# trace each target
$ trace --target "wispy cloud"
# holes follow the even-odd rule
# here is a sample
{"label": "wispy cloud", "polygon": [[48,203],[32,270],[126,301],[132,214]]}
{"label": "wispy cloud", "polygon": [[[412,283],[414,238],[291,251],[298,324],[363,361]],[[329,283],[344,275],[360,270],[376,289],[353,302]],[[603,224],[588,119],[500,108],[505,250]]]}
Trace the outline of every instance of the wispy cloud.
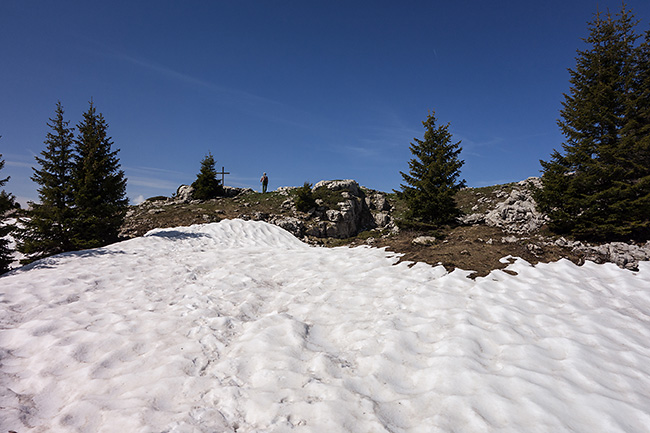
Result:
{"label": "wispy cloud", "polygon": [[360,129],[357,133],[357,138],[352,144],[346,145],[332,146],[333,150],[355,157],[364,158],[371,158],[378,161],[384,161],[392,159],[395,153],[395,149],[399,147],[408,148],[409,143],[413,141],[413,137],[417,137],[421,132],[409,127],[401,122],[396,121],[389,124],[366,126]]}
{"label": "wispy cloud", "polygon": [[339,148],[339,149],[346,153],[352,154],[354,156],[360,158],[373,158],[378,156],[378,150],[375,148],[364,147],[358,146],[343,146]]}
{"label": "wispy cloud", "polygon": [[129,185],[149,188],[163,190],[176,190],[179,185],[180,184],[168,181],[154,178],[137,177],[131,176],[127,176],[127,180]]}
{"label": "wispy cloud", "polygon": [[11,166],[13,167],[26,168],[30,168],[35,167],[35,163],[22,162],[20,161],[6,160],[5,163],[7,167]]}
{"label": "wispy cloud", "polygon": [[152,72],[162,77],[184,84],[197,87],[219,95],[214,99],[217,103],[226,105],[256,116],[297,127],[301,127],[306,123],[310,124],[319,123],[313,114],[297,109],[282,102],[251,93],[237,88],[220,85],[174,69],[164,65],[141,58],[134,57],[124,53],[109,50],[107,55],[118,60]]}
{"label": "wispy cloud", "polygon": [[127,178],[127,181],[130,186],[136,186],[159,190],[175,191],[179,185],[192,177],[192,175],[174,170],[164,169],[152,167],[142,167],[144,166],[130,167],[123,167]]}
{"label": "wispy cloud", "polygon": [[134,167],[132,166],[128,166],[123,169],[131,173],[135,173],[144,174],[148,176],[153,174],[160,175],[178,177],[187,177],[188,175],[187,173],[174,170],[153,167],[139,166]]}
{"label": "wispy cloud", "polygon": [[252,104],[267,104],[280,105],[279,102],[240,90],[218,85],[212,82],[207,81],[185,73],[180,72],[169,67],[140,58],[133,57],[123,53],[112,52],[111,55],[118,59],[149,70],[167,78],[187,84],[198,86],[219,93],[231,96],[234,99],[240,100]]}

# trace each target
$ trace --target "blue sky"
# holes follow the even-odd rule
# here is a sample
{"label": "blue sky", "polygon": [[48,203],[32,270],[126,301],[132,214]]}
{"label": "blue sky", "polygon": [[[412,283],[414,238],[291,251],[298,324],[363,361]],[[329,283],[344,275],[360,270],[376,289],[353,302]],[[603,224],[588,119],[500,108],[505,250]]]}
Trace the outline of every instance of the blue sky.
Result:
{"label": "blue sky", "polygon": [[[92,97],[98,111],[103,113],[128,180],[128,195],[133,203],[155,195],[171,195],[179,185],[192,183],[207,152],[214,154],[218,168],[227,168],[226,185],[260,188],[259,177],[267,171],[271,189],[327,179],[353,178],[366,187],[386,191],[400,188],[400,171],[408,171],[409,143],[423,136],[422,122],[433,109],[440,124],[449,123],[455,141],[461,140],[462,177],[475,187],[521,180],[540,173],[539,159],[546,159],[564,140],[556,124],[564,92],[569,91],[569,69],[575,66],[576,49],[585,48],[586,25],[598,8],[620,11],[619,0],[482,1],[245,1],[39,1],[3,0],[0,5],[0,150],[6,163],[0,177],[12,176],[4,188],[24,202],[38,199],[37,186],[30,179],[36,156],[45,148],[43,143],[58,100],[62,102],[67,120],[76,126]],[[640,21],[638,33],[650,29],[650,1],[631,0],[627,3]]]}

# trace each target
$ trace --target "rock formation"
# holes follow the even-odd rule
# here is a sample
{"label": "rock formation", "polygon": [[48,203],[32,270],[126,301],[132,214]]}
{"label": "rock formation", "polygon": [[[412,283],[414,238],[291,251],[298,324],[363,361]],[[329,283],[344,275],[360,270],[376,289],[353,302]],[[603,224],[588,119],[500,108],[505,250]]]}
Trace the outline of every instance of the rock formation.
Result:
{"label": "rock formation", "polygon": [[289,217],[274,215],[253,215],[254,219],[263,220],[277,225],[289,231],[298,237],[329,238],[347,238],[355,236],[362,231],[377,228],[393,228],[394,224],[390,212],[391,208],[384,193],[361,188],[356,181],[352,180],[319,181],[311,190],[315,197],[324,196],[334,203],[327,203],[321,198],[316,199],[317,206],[306,213],[301,213],[296,210],[290,188],[283,188],[278,191],[288,197],[282,206],[293,210],[295,217]]}
{"label": "rock formation", "polygon": [[538,231],[547,221],[547,217],[536,210],[536,203],[533,197],[532,189],[541,187],[541,182],[539,178],[532,177],[514,185],[510,192],[500,191],[497,195],[503,200],[496,203],[496,205],[484,213],[475,213],[462,217],[461,221],[466,224],[484,224],[494,227],[498,227],[509,233],[522,235]]}

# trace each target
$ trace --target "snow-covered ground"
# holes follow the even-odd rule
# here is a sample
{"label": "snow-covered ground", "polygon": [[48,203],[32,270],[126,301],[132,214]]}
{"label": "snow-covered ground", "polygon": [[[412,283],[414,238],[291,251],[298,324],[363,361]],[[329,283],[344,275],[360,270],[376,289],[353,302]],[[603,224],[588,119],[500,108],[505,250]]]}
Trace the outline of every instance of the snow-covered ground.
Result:
{"label": "snow-covered ground", "polygon": [[233,220],[215,224],[153,231],[146,236],[99,249],[55,256],[0,277],[0,432],[313,432],[650,432],[650,264],[642,261],[639,272],[624,271],[612,264],[576,266],[567,261],[533,266],[519,260],[508,268],[519,275],[497,271],[474,281],[463,271],[448,273],[440,266],[396,264],[396,255],[370,247],[324,249],[305,245],[278,227],[259,222]]}
{"label": "snow-covered ground", "polygon": [[[10,234],[4,238],[9,241],[8,247],[12,252],[13,259],[13,263],[9,265],[9,268],[12,269],[20,267],[20,262],[25,256],[17,251],[16,250],[17,245],[16,241],[13,236]],[[9,225],[17,226],[23,228],[16,218],[9,218],[4,220],[0,220],[0,227],[4,226]]]}

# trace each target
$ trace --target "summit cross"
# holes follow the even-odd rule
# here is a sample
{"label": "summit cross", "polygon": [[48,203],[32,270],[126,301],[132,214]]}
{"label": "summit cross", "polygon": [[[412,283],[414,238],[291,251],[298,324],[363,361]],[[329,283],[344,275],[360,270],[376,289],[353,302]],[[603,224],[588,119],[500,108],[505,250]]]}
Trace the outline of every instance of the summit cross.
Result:
{"label": "summit cross", "polygon": [[222,165],[222,169],[221,172],[217,172],[216,174],[221,174],[222,178],[222,184],[220,185],[224,186],[224,177],[226,174],[230,174],[230,172],[224,172],[225,169]]}

